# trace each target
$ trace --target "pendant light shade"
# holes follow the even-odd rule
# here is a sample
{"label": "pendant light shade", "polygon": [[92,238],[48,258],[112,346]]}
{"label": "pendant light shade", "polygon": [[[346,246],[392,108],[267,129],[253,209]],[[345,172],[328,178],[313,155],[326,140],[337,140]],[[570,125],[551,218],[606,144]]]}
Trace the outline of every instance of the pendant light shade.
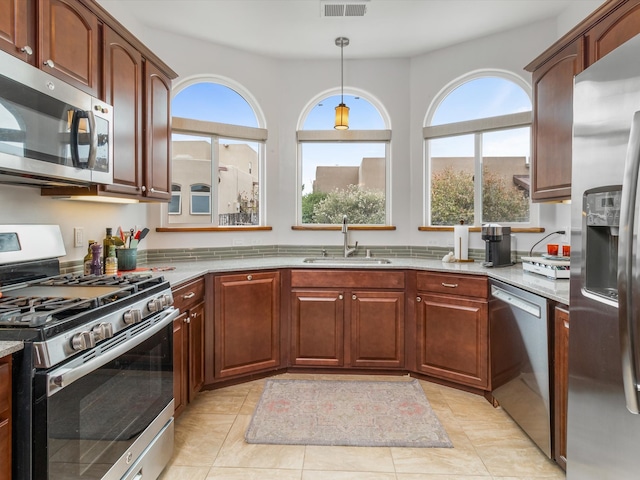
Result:
{"label": "pendant light shade", "polygon": [[344,86],[344,82],[343,67],[344,63],[343,58],[343,48],[349,44],[349,39],[345,37],[339,37],[335,39],[335,44],[340,47],[341,51],[341,102],[335,109],[336,113],[335,118],[335,124],[334,128],[338,130],[347,130],[349,127],[349,108],[345,105],[343,96]]}

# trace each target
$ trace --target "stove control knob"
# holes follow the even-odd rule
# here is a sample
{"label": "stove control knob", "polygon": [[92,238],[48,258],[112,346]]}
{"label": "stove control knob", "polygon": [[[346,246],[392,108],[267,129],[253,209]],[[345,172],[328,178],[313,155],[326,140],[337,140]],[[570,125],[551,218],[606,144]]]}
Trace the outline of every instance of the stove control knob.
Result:
{"label": "stove control knob", "polygon": [[152,313],[154,313],[162,310],[163,308],[163,302],[160,298],[156,298],[156,299],[151,300],[147,305],[148,310]]}
{"label": "stove control knob", "polygon": [[88,331],[84,331],[76,334],[72,336],[71,342],[71,346],[73,350],[80,351],[85,350],[91,348],[95,346],[95,338],[93,332]]}
{"label": "stove control knob", "polygon": [[160,297],[164,307],[167,307],[173,305],[173,299],[172,295],[168,294],[164,294]]}
{"label": "stove control knob", "polygon": [[140,322],[142,319],[142,314],[141,310],[137,309],[133,309],[124,313],[123,319],[126,325],[127,324],[134,324]]}
{"label": "stove control knob", "polygon": [[96,341],[101,341],[113,337],[113,327],[111,323],[101,323],[93,327],[92,331],[94,334]]}

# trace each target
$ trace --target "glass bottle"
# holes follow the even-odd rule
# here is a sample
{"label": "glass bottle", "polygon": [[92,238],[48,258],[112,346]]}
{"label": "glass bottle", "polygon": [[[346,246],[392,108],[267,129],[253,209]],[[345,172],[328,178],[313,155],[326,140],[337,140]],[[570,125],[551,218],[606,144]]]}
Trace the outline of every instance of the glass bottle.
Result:
{"label": "glass bottle", "polygon": [[[102,257],[102,263],[104,268],[106,265],[106,259],[109,253],[109,247],[112,245],[116,246],[112,236],[112,227],[106,227],[106,235],[103,240]],[[107,272],[102,272],[105,273]]]}
{"label": "glass bottle", "polygon": [[97,242],[91,245],[92,252],[91,271],[91,275],[102,275],[103,271],[102,258],[102,246]]}
{"label": "glass bottle", "polygon": [[91,247],[95,242],[95,240],[89,240],[88,243],[88,251],[83,260],[83,271],[84,275],[91,275],[91,265],[93,254],[92,256],[92,251]]}
{"label": "glass bottle", "polygon": [[118,271],[118,263],[115,249],[115,245],[110,245],[108,250],[108,254],[105,260],[104,270],[106,275],[117,275]]}

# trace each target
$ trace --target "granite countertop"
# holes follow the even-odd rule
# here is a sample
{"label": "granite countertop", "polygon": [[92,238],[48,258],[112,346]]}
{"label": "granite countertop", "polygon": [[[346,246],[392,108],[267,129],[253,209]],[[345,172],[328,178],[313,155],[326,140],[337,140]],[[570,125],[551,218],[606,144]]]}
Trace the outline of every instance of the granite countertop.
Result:
{"label": "granite countertop", "polygon": [[19,341],[0,341],[0,358],[7,356],[16,352],[23,349],[23,342]]}
{"label": "granite countertop", "polygon": [[436,259],[423,259],[399,257],[390,257],[391,264],[364,263],[356,265],[326,264],[315,264],[305,263],[301,257],[266,257],[225,260],[216,260],[192,262],[168,262],[161,264],[150,264],[149,267],[160,267],[170,266],[176,269],[160,272],[172,285],[177,285],[198,277],[206,273],[220,273],[251,270],[262,270],[280,268],[298,268],[313,269],[326,268],[337,269],[341,268],[354,269],[411,269],[466,274],[481,274],[507,283],[566,305],[569,305],[569,279],[554,280],[532,273],[523,271],[521,264],[508,267],[492,268],[483,267],[481,262],[457,263],[445,263]]}

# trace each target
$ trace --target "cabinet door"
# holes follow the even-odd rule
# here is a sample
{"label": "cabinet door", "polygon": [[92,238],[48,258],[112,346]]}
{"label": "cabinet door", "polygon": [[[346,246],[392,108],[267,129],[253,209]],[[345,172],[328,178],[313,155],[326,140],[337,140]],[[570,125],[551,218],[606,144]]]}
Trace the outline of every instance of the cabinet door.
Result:
{"label": "cabinet door", "polygon": [[111,29],[104,26],[104,39],[103,72],[105,96],[105,101],[114,107],[114,138],[113,147],[114,153],[113,184],[102,187],[105,191],[132,195],[137,197],[142,195],[142,145],[143,109],[142,105],[143,87],[143,61],[140,53]]}
{"label": "cabinet door", "polygon": [[51,74],[97,97],[99,96],[99,72],[98,68],[99,50],[99,40],[98,21],[97,17],[77,0],[40,0],[39,22],[40,28],[40,42],[38,52],[39,66]]}
{"label": "cabinet door", "polygon": [[353,291],[351,298],[351,366],[362,367],[401,368],[404,364],[404,292],[387,292]]}
{"label": "cabinet door", "polygon": [[588,65],[592,64],[631,38],[640,33],[640,1],[636,0],[631,0],[626,2],[612,12],[586,32]]}
{"label": "cabinet door", "polygon": [[292,292],[291,365],[336,366],[344,366],[344,295],[342,291],[322,290],[301,290]]}
{"label": "cabinet door", "polygon": [[188,359],[187,357],[188,349],[187,326],[188,312],[182,312],[173,322],[173,340],[174,382],[174,401],[175,413],[179,414],[187,404],[188,400],[188,390],[187,386],[188,380]]}
{"label": "cabinet door", "polygon": [[189,362],[189,403],[195,398],[195,396],[202,388],[204,384],[204,303],[199,304],[188,311],[189,327],[188,331],[189,341]]}
{"label": "cabinet door", "polygon": [[571,43],[533,72],[533,87],[534,115],[532,129],[532,160],[531,197],[533,201],[565,200],[571,197],[572,128],[573,118],[573,90],[574,76],[583,69],[583,40],[580,38]]}
{"label": "cabinet door", "polygon": [[565,309],[556,307],[554,314],[554,378],[553,376],[554,390],[554,459],[562,468],[566,470],[567,457],[567,420],[568,398],[568,358],[569,336],[569,312]]}
{"label": "cabinet door", "polygon": [[170,163],[171,133],[170,103],[171,99],[171,80],[167,77],[154,65],[150,61],[145,61],[145,94],[146,108],[145,127],[146,125],[144,160],[145,179],[143,187],[144,195],[150,199],[169,201],[171,194]]}
{"label": "cabinet door", "polygon": [[215,355],[215,378],[224,378],[277,368],[280,364],[279,276],[278,271],[257,273],[219,276],[215,278],[215,315],[214,319]]}
{"label": "cabinet door", "polygon": [[488,303],[484,301],[465,299],[460,297],[419,294],[417,304],[417,343],[418,371],[432,376],[475,387],[486,389],[488,385]]}
{"label": "cabinet door", "polygon": [[33,42],[33,39],[29,32],[30,28],[28,7],[32,5],[31,0],[0,0],[0,49],[25,61],[29,61],[35,52],[36,46]]}

